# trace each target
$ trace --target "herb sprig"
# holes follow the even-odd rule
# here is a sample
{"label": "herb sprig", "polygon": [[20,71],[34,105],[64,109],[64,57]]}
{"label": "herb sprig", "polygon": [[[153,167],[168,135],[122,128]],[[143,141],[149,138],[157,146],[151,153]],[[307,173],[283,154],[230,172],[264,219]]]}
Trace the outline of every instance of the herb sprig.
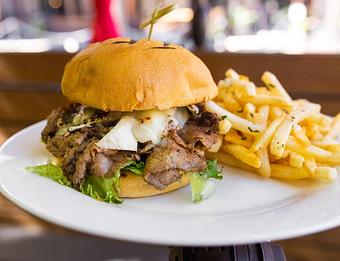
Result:
{"label": "herb sprig", "polygon": [[145,27],[150,26],[148,36],[148,41],[149,39],[150,41],[153,30],[153,28],[154,24],[158,22],[160,19],[162,17],[169,13],[178,7],[178,5],[176,4],[172,4],[163,8],[156,7],[154,11],[152,12],[151,17],[151,18],[145,21],[140,24],[139,28],[142,29],[147,28]]}

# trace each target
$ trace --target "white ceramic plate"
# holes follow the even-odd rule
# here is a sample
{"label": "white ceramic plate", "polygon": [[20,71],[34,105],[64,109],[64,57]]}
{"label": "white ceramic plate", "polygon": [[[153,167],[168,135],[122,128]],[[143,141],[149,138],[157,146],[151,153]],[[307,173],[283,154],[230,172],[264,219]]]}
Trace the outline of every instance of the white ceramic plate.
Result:
{"label": "white ceramic plate", "polygon": [[117,239],[157,244],[172,245],[223,245],[238,244],[283,239],[304,235],[335,227],[340,224],[340,186],[339,182],[328,184],[309,182],[284,183],[273,180],[266,180],[253,174],[233,168],[223,167],[224,178],[221,182],[217,182],[216,193],[210,198],[202,203],[196,204],[191,202],[189,187],[167,194],[148,198],[127,200],[121,205],[115,205],[99,202],[72,189],[58,184],[46,178],[25,171],[24,167],[46,163],[48,155],[40,141],[40,133],[46,122],[40,122],[19,132],[8,140],[2,147],[0,155],[0,178],[1,192],[20,207],[37,216],[62,226],[96,235]]}

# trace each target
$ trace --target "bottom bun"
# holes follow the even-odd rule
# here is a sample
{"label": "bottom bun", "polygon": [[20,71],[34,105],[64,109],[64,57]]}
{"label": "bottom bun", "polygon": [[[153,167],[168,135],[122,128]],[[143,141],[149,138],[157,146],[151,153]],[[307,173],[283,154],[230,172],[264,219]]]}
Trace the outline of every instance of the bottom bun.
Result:
{"label": "bottom bun", "polygon": [[162,194],[176,190],[185,186],[189,184],[189,180],[188,175],[184,174],[180,182],[175,182],[169,185],[166,189],[162,190],[158,190],[152,186],[146,183],[143,177],[130,173],[125,176],[121,176],[119,183],[120,191],[118,196],[125,198],[130,198],[147,197]]}

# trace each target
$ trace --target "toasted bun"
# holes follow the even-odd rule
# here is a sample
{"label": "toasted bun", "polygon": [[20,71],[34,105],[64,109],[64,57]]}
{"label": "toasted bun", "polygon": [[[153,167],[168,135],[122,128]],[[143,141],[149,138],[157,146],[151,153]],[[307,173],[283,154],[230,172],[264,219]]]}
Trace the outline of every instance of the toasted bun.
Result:
{"label": "toasted bun", "polygon": [[128,38],[116,38],[93,44],[80,52],[66,65],[62,81],[62,92],[70,101],[83,104],[106,111],[126,111],[156,109],[164,110],[173,107],[179,107],[202,102],[214,98],[217,94],[217,88],[209,70],[200,59],[186,49],[174,44],[168,45],[160,41],[142,40],[135,42]]}
{"label": "toasted bun", "polygon": [[130,198],[145,197],[152,196],[169,192],[176,190],[185,186],[189,184],[189,179],[187,175],[182,176],[181,182],[176,182],[171,184],[165,189],[161,191],[156,189],[152,186],[146,183],[143,178],[134,174],[129,174],[125,176],[121,176],[119,185],[120,189],[119,196],[125,198]]}

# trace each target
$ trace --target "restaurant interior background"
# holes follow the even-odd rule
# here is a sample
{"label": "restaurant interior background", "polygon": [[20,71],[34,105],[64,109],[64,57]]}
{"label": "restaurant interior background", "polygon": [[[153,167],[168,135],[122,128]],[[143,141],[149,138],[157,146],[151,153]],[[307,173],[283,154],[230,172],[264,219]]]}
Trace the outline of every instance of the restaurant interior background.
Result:
{"label": "restaurant interior background", "polygon": [[[208,66],[216,82],[222,78],[226,69],[230,67],[251,77],[255,82],[259,82],[261,73],[268,69],[276,74],[294,98],[303,97],[321,104],[324,112],[333,115],[340,110],[340,0],[176,0],[180,7],[162,19],[155,28],[153,38],[177,43],[193,50]],[[0,0],[0,143],[22,128],[43,119],[54,108],[66,102],[60,93],[59,87],[64,65],[75,53],[89,44],[93,39],[95,24],[100,23],[101,17],[96,16],[95,0]],[[74,236],[74,232],[68,231],[42,221],[22,211],[0,196],[0,246],[8,255],[13,254],[13,239],[18,237],[17,231],[48,231],[61,235]],[[329,231],[297,239],[278,242],[284,249],[289,260],[338,260],[340,255],[340,229],[336,229]],[[111,36],[123,36],[139,39],[146,36],[146,32],[138,28],[141,21],[150,15],[153,9],[160,1],[150,0],[112,0],[109,11],[113,22]],[[8,240],[9,230],[17,235]],[[175,1],[161,1],[166,4]]]}

